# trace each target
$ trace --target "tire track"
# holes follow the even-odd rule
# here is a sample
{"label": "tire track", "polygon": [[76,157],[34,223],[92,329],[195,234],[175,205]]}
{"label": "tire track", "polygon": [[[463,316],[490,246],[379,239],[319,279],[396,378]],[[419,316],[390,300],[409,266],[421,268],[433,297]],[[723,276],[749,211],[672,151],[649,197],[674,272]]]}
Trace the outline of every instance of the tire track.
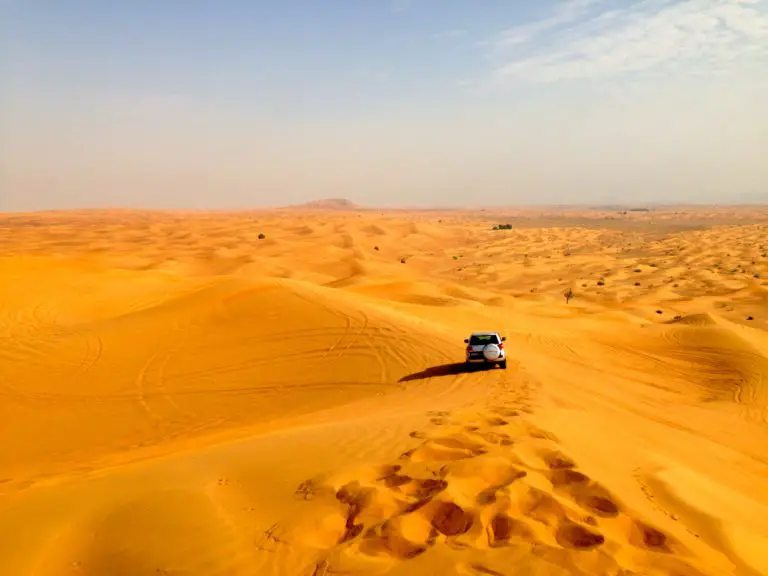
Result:
{"label": "tire track", "polygon": [[[696,366],[699,371],[704,370],[715,378],[729,383],[733,388],[732,393],[733,401],[740,405],[740,409],[744,419],[760,423],[768,423],[768,383],[765,379],[768,372],[768,358],[750,343],[745,341],[737,334],[724,334],[736,339],[745,348],[735,350],[719,347],[715,344],[704,347],[699,345],[695,350],[691,350],[691,344],[686,342],[685,335],[691,328],[679,328],[662,333],[663,339],[675,349],[666,353],[674,359],[683,361]],[[705,390],[712,388],[704,384]],[[687,377],[690,381],[690,372]]]}
{"label": "tire track", "polygon": [[343,313],[325,304],[321,300],[322,296],[315,291],[308,288],[315,296],[315,300],[309,298],[297,290],[286,287],[284,282],[278,279],[278,285],[292,295],[305,301],[314,306],[319,306],[334,315],[343,319],[345,324],[343,333],[340,336],[327,350],[321,357],[323,359],[327,358],[348,336],[352,328],[352,321],[349,315]]}
{"label": "tire track", "polygon": [[165,386],[165,374],[171,358],[181,350],[181,347],[178,348],[166,349],[164,353],[161,353],[157,356],[161,359],[158,364],[158,372],[155,380],[155,388],[158,390],[159,398],[167,402],[171,408],[186,417],[194,417],[196,414],[182,408],[173,398],[168,392]]}
{"label": "tire track", "polygon": [[[361,317],[360,326],[355,333],[343,349],[338,352],[337,357],[341,358],[350,351],[351,347],[360,339],[364,339],[366,344],[379,367],[379,382],[383,384],[390,382],[389,372],[385,362],[372,336],[369,332],[370,318],[363,310],[358,310]],[[347,329],[340,340],[335,343],[332,349],[327,352],[329,353],[339,345],[344,338],[348,338],[351,330],[351,320],[350,316],[334,306],[327,304],[325,308],[337,315],[345,318],[347,323]],[[328,357],[323,355],[322,358]]]}
{"label": "tire track", "polygon": [[72,330],[72,335],[79,337],[85,344],[85,354],[78,366],[70,376],[74,379],[80,379],[86,376],[95,366],[100,360],[103,354],[104,346],[102,339],[97,336],[90,336],[86,333]]}
{"label": "tire track", "polygon": [[148,358],[138,373],[134,381],[136,389],[135,398],[139,405],[151,420],[160,421],[164,420],[160,415],[151,408],[147,400],[146,383],[148,373],[157,361],[157,353],[152,353]]}

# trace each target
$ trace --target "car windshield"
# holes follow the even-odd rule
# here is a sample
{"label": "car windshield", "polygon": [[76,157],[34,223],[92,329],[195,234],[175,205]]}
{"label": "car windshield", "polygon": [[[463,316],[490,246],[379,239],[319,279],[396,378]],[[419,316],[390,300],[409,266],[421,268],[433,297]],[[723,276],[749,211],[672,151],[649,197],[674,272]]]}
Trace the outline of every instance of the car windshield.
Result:
{"label": "car windshield", "polygon": [[477,345],[498,344],[499,342],[498,337],[494,334],[490,334],[486,335],[473,335],[470,337],[469,344],[474,346]]}

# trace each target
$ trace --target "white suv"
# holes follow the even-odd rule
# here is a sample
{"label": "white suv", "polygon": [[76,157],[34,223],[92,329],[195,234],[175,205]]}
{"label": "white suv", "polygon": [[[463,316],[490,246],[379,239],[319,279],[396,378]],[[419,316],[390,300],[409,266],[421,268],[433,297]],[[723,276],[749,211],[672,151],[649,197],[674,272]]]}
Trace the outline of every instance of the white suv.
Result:
{"label": "white suv", "polygon": [[502,337],[496,332],[474,332],[463,342],[467,344],[465,361],[468,365],[481,364],[498,364],[502,369],[506,369],[507,365],[506,352],[503,344],[506,340],[506,337]]}

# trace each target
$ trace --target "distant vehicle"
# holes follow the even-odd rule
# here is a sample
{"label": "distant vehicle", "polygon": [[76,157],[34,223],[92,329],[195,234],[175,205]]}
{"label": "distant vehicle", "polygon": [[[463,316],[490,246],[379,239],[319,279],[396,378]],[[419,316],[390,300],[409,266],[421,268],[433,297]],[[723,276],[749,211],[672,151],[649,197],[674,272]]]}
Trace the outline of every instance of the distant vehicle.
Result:
{"label": "distant vehicle", "polygon": [[502,337],[498,332],[473,332],[468,339],[464,339],[464,343],[467,344],[465,362],[468,366],[480,364],[489,365],[496,365],[505,370],[507,366],[506,352],[503,344],[506,340],[506,337]]}

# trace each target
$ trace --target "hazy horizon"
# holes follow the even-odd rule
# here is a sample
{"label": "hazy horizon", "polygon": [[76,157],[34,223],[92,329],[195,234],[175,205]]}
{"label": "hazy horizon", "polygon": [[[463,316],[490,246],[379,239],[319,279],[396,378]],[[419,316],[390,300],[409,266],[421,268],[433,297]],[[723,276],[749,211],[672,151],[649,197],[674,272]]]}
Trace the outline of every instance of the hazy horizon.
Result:
{"label": "hazy horizon", "polygon": [[582,0],[535,2],[404,0],[315,2],[292,0],[260,6],[234,0],[222,5],[169,2],[74,1],[63,4],[6,0],[0,6],[3,36],[3,81],[0,97],[0,212],[97,207],[223,209],[282,206],[327,198],[345,198],[363,206],[431,207],[541,205],[750,204],[768,200],[768,0]]}

